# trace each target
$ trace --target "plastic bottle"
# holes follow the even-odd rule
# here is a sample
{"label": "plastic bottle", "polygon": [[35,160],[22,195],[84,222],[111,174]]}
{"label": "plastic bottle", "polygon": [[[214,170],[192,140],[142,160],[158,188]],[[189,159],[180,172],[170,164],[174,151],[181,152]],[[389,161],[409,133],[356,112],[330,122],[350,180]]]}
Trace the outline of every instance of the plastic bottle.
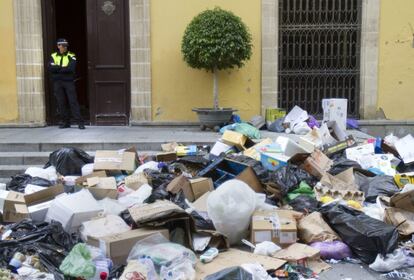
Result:
{"label": "plastic bottle", "polygon": [[111,262],[109,259],[103,258],[102,259],[98,259],[94,261],[96,267],[96,271],[94,277],[89,280],[107,280],[109,275],[110,265],[111,267]]}

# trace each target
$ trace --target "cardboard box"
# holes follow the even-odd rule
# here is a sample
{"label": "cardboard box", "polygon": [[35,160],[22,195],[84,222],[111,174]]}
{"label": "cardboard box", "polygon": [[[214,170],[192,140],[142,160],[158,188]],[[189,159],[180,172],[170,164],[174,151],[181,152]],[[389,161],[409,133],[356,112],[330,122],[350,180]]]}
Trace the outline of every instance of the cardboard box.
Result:
{"label": "cardboard box", "polygon": [[327,156],[330,156],[337,153],[341,152],[346,149],[357,145],[357,144],[355,140],[352,135],[351,135],[347,137],[346,140],[334,143],[335,144],[329,144],[323,145],[322,150]]}
{"label": "cardboard box", "polygon": [[280,118],[282,118],[286,116],[286,111],[285,109],[277,108],[266,108],[265,113],[265,118],[266,122],[270,122],[271,123]]}
{"label": "cardboard box", "polygon": [[270,241],[282,247],[295,243],[297,240],[297,225],[295,217],[292,211],[286,210],[271,210],[267,211],[255,211],[252,217],[251,232],[251,240],[253,244],[256,244],[265,241]]}
{"label": "cardboard box", "polygon": [[268,169],[266,170],[274,171],[284,166],[287,166],[288,161],[291,158],[282,154],[272,153],[261,153],[261,157],[260,160],[264,168]]}
{"label": "cardboard box", "polygon": [[414,232],[414,212],[410,211],[403,210],[398,208],[385,208],[385,214],[384,221],[389,224],[396,226],[400,235],[407,236],[411,236]]}
{"label": "cardboard box", "polygon": [[178,157],[179,156],[187,156],[196,155],[197,153],[197,146],[195,145],[191,145],[187,146],[177,146],[175,150]]}
{"label": "cardboard box", "polygon": [[98,247],[105,253],[107,257],[113,261],[115,265],[121,265],[126,264],[126,261],[129,254],[134,245],[139,241],[156,233],[161,233],[165,238],[169,239],[169,233],[168,229],[149,229],[141,228],[125,232],[102,237],[98,239],[92,237],[88,237],[87,243],[93,246]]}
{"label": "cardboard box", "polygon": [[35,216],[40,214],[35,212],[40,210],[33,208],[31,209],[31,213],[28,207],[52,200],[58,195],[64,192],[64,188],[63,185],[56,185],[37,192],[31,194],[25,195],[21,193],[10,191],[4,201],[3,212],[3,222],[18,222],[26,218],[30,218],[32,213]]}
{"label": "cardboard box", "polygon": [[308,151],[307,149],[301,146],[297,143],[290,139],[290,138],[282,136],[280,136],[276,139],[276,143],[280,145],[282,149],[284,155],[290,158],[291,157],[297,154],[302,153],[307,153]]}
{"label": "cardboard box", "polygon": [[82,186],[87,183],[87,179],[89,178],[96,177],[107,177],[107,175],[105,171],[96,171],[92,173],[91,174],[80,177],[75,180],[75,184],[79,186]]}
{"label": "cardboard box", "polygon": [[177,153],[175,152],[166,152],[164,153],[160,153],[156,154],[156,161],[159,162],[169,162],[177,160]]}
{"label": "cardboard box", "polygon": [[221,141],[228,145],[237,147],[240,151],[244,151],[254,146],[256,144],[251,139],[244,135],[240,133],[234,131],[228,130],[226,130],[223,135]]}
{"label": "cardboard box", "polygon": [[332,167],[333,161],[324,154],[319,150],[315,150],[311,155],[303,154],[298,154],[290,159],[289,162],[299,166],[310,174],[314,176],[320,180],[324,174]]}
{"label": "cardboard box", "polygon": [[0,212],[3,213],[4,205],[4,203],[8,196],[10,192],[11,191],[1,190],[0,191]]}
{"label": "cardboard box", "polygon": [[172,192],[170,193],[177,194],[181,190],[183,191],[185,196],[191,203],[200,197],[205,193],[214,190],[214,186],[213,181],[209,178],[203,178],[189,179],[182,175],[180,175],[172,180],[167,187],[167,191]]}
{"label": "cardboard box", "polygon": [[404,163],[405,164],[409,164],[414,162],[414,137],[410,134],[400,139],[395,143],[395,147]]}
{"label": "cardboard box", "polygon": [[117,199],[118,194],[116,181],[114,177],[93,177],[87,179],[88,190],[90,191],[95,198],[95,199],[100,200],[106,198]]}
{"label": "cardboard box", "polygon": [[110,151],[102,150],[98,150],[95,154],[94,166],[94,170],[105,170],[113,172],[118,172],[122,171],[131,172],[135,171],[138,165],[138,159],[136,151],[130,150]]}
{"label": "cardboard box", "polygon": [[390,200],[391,206],[409,211],[414,212],[414,190],[410,191],[402,193],[401,192],[393,195]]}
{"label": "cardboard box", "polygon": [[273,143],[273,141],[269,138],[267,138],[252,147],[248,149],[243,152],[243,155],[246,156],[250,157],[258,161],[260,161],[260,151],[259,153],[260,148],[264,147]]}
{"label": "cardboard box", "polygon": [[342,130],[346,130],[347,108],[348,100],[346,99],[322,99],[323,117],[323,122],[334,121],[335,121]]}
{"label": "cardboard box", "polygon": [[210,154],[216,156],[220,156],[221,153],[226,153],[232,150],[233,148],[233,146],[232,145],[228,145],[220,141],[216,141],[216,142],[212,148],[210,152]]}
{"label": "cardboard box", "polygon": [[91,219],[98,216],[103,212],[102,208],[95,199],[92,195],[86,188],[76,193],[70,194],[63,194],[55,198],[55,199],[50,206],[46,216],[46,221],[49,222],[53,220],[59,221],[62,225],[66,232],[72,233],[78,230],[82,223]]}

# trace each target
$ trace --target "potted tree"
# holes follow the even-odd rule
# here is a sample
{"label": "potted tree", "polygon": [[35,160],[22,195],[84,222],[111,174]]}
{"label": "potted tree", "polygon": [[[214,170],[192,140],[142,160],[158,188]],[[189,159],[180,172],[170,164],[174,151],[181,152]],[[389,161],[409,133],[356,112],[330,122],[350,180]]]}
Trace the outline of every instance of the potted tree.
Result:
{"label": "potted tree", "polygon": [[196,108],[192,110],[198,113],[202,131],[207,127],[213,128],[218,131],[222,125],[230,121],[232,114],[235,110],[231,108],[220,108],[218,96],[218,71],[226,69],[231,69],[236,67],[240,68],[244,66],[244,62],[250,59],[252,52],[251,36],[246,25],[242,22],[241,18],[226,10],[217,7],[213,9],[204,11],[199,14],[190,22],[185,31],[182,41],[181,49],[185,61],[191,68],[202,69],[212,73],[213,77],[213,86],[214,108]]}

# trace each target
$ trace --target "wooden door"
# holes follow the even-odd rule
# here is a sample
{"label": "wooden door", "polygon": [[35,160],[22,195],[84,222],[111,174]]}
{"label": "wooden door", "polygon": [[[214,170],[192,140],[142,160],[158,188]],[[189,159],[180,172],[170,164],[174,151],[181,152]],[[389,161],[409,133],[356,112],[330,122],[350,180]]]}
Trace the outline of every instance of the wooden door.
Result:
{"label": "wooden door", "polygon": [[129,121],[130,103],[130,66],[129,43],[129,21],[128,0],[87,0],[87,27],[88,49],[88,85],[90,96],[90,104],[91,120],[92,124],[101,125],[127,125]]}

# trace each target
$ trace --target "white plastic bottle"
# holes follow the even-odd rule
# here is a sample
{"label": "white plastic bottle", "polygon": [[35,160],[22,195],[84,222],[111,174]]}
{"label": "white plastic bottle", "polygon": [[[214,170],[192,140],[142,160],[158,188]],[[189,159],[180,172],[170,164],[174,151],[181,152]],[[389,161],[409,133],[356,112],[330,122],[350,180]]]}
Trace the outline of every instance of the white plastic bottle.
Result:
{"label": "white plastic bottle", "polygon": [[110,265],[107,259],[100,259],[94,261],[96,268],[96,272],[93,278],[90,279],[92,280],[107,280],[109,276],[109,267]]}

